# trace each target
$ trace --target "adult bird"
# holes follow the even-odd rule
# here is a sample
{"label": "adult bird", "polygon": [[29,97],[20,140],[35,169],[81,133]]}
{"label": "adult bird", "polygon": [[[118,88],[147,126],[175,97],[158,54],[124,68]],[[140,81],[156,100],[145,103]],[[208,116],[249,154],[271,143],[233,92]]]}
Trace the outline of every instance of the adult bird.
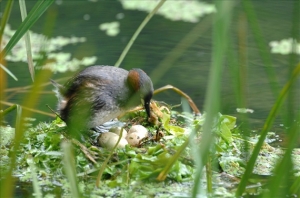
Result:
{"label": "adult bird", "polygon": [[150,117],[150,103],[153,93],[153,85],[149,76],[142,69],[131,69],[130,71],[112,66],[91,66],[82,70],[69,80],[62,86],[53,81],[52,82],[57,89],[58,105],[58,109],[60,116],[66,123],[69,131],[78,138],[81,132],[87,129],[99,129],[98,127],[122,114],[126,111],[143,103],[148,117]]}

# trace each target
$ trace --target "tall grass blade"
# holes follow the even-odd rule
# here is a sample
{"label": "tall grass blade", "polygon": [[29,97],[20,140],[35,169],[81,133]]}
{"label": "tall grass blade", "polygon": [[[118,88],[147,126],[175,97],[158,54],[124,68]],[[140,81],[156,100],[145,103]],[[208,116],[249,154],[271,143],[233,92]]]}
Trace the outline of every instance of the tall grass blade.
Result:
{"label": "tall grass blade", "polygon": [[[5,65],[5,61],[2,53],[0,52],[0,92],[0,100],[2,100],[5,98],[4,89],[5,89],[7,84],[6,80],[6,76],[5,72],[9,74],[10,76],[16,80],[17,79],[6,67],[2,66]],[[0,50],[2,50],[2,40],[5,28],[6,25],[10,15],[12,6],[14,1],[12,0],[8,0],[1,19],[0,26]],[[2,109],[2,105],[0,103],[0,109]],[[0,5],[2,5],[2,1],[0,0]]]}
{"label": "tall grass blade", "polygon": [[64,154],[63,159],[64,165],[64,169],[70,185],[71,193],[72,196],[70,197],[81,197],[80,194],[78,186],[78,182],[76,177],[75,160],[74,155],[72,151],[72,144],[69,142],[63,142],[62,145],[62,149]]}
{"label": "tall grass blade", "polygon": [[[269,191],[264,193],[264,197],[285,196],[289,196],[297,194],[299,195],[300,192],[299,185],[297,189],[298,182],[297,179],[293,182],[291,178],[295,178],[293,171],[294,169],[293,159],[292,158],[293,150],[297,145],[297,140],[299,140],[300,134],[300,111],[297,112],[294,110],[298,108],[295,101],[299,101],[297,94],[296,96],[298,86],[295,84],[291,86],[291,87],[287,97],[286,104],[287,104],[285,122],[285,126],[288,126],[287,131],[287,142],[285,145],[286,148],[284,156],[280,160],[275,168],[273,177],[271,178],[269,183],[270,189]],[[295,39],[299,38],[300,32],[300,1],[294,1],[293,13],[291,21],[293,21],[293,25],[291,31],[291,38]],[[291,75],[293,70],[297,66],[298,56],[296,53],[291,53],[289,57],[289,75]],[[297,44],[293,42],[293,47],[296,52]],[[283,186],[279,189],[278,186]],[[287,171],[281,171],[285,169]]]}
{"label": "tall grass blade", "polygon": [[[273,172],[275,173],[273,177],[269,180],[270,191],[264,193],[264,197],[287,196],[299,194],[300,196],[300,186],[297,187],[297,180],[290,179],[295,178],[293,170],[295,169],[293,162],[293,157],[293,150],[297,145],[297,141],[300,137],[300,111],[295,111],[295,109],[299,109],[296,104],[299,103],[299,84],[292,85],[288,94],[286,102],[287,106],[284,119],[284,123],[287,128],[287,141],[284,146],[286,148],[284,156],[279,160]],[[291,21],[293,21],[291,32],[291,38],[297,39],[300,34],[300,1],[293,1],[293,13]],[[294,69],[297,65],[297,61],[299,61],[299,56],[295,53],[291,53],[289,59],[289,77],[292,73]],[[296,41],[293,45],[294,51],[296,51],[297,44]],[[279,189],[278,186],[282,186]]]}
{"label": "tall grass blade", "polygon": [[276,97],[278,95],[279,91],[279,86],[277,78],[274,69],[269,51],[267,47],[268,46],[265,41],[263,36],[259,25],[257,19],[256,14],[252,5],[252,2],[247,0],[242,0],[242,3],[248,19],[250,25],[257,44],[260,55],[264,65],[265,65],[266,72],[268,77],[270,86],[274,96]]}
{"label": "tall grass blade", "polygon": [[231,16],[231,9],[232,11],[234,1],[220,1],[216,0],[215,2],[217,10],[217,12],[214,16],[213,33],[213,46],[212,63],[209,78],[208,86],[206,94],[205,101],[204,109],[206,113],[206,117],[205,122],[203,126],[203,130],[200,147],[198,148],[198,152],[201,157],[201,161],[196,162],[197,166],[197,172],[195,177],[194,184],[192,191],[192,197],[197,197],[201,187],[200,183],[202,176],[202,170],[207,161],[210,152],[214,141],[214,137],[211,133],[213,124],[213,119],[216,117],[219,110],[220,102],[220,86],[222,72],[222,68],[228,44],[229,28]]}
{"label": "tall grass blade", "polygon": [[236,196],[241,196],[245,189],[249,178],[252,173],[257,157],[266,137],[268,132],[272,125],[287,95],[290,90],[291,87],[297,79],[300,73],[300,63],[299,63],[293,72],[293,73],[290,79],[285,85],[281,91],[276,101],[269,114],[261,132],[260,133],[260,137],[254,149],[246,168],[245,172],[242,177],[241,181],[238,187],[236,194]]}
{"label": "tall grass blade", "polygon": [[72,151],[72,145],[70,142],[66,142],[66,141],[62,143],[63,157],[63,162],[65,173],[69,182],[70,185],[71,197],[81,197],[80,194],[78,186],[78,182],[76,177],[75,160],[74,155]]}
{"label": "tall grass blade", "polygon": [[37,198],[41,198],[43,197],[42,194],[41,188],[39,184],[37,175],[36,170],[37,170],[34,164],[34,162],[32,158],[32,156],[30,156],[27,160],[27,162],[29,165],[31,171],[33,187],[34,195]]}
{"label": "tall grass blade", "polygon": [[17,77],[9,70],[4,66],[1,64],[0,63],[0,68],[1,68],[9,75],[16,81],[18,81]]}
{"label": "tall grass blade", "polygon": [[290,190],[290,194],[298,195],[299,197],[300,193],[300,177],[297,177],[295,180],[295,181],[291,187]]}
{"label": "tall grass blade", "polygon": [[[300,192],[300,188],[292,190],[288,188],[293,185],[291,178],[292,178],[294,173],[293,174],[294,167],[293,169],[292,154],[293,150],[296,146],[300,136],[300,124],[299,126],[300,120],[300,112],[298,112],[298,115],[292,126],[288,128],[288,141],[287,148],[284,155],[279,161],[273,172],[275,173],[273,177],[271,178],[270,183],[270,191],[264,193],[265,197],[275,197],[282,196],[280,197],[288,196],[288,194],[292,194],[296,193],[293,191],[297,191]],[[284,186],[280,188],[277,187],[280,186]]]}
{"label": "tall grass blade", "polygon": [[23,36],[32,26],[40,17],[48,8],[54,1],[55,0],[39,0],[41,1],[37,1],[37,2],[28,15],[18,28],[15,33],[2,51],[1,54],[3,58],[7,55],[10,51]]}
{"label": "tall grass blade", "polygon": [[[29,31],[27,31],[24,36],[26,49],[27,55],[28,64],[29,70],[31,77],[32,81],[34,81],[34,66],[33,62],[31,46],[30,37]],[[25,0],[19,0],[20,9],[22,20],[23,22],[27,16],[26,6],[25,4]]]}
{"label": "tall grass blade", "polygon": [[160,0],[160,1],[157,5],[147,16],[135,32],[134,34],[125,48],[122,53],[118,60],[115,64],[116,67],[119,67],[129,50],[136,39],[142,30],[149,21],[158,10],[164,3],[167,0]]}
{"label": "tall grass blade", "polygon": [[[2,44],[2,39],[5,27],[9,18],[11,11],[12,6],[14,1],[12,0],[8,0],[6,6],[5,10],[4,11],[3,16],[1,20],[0,29],[0,49],[2,49],[1,42]],[[0,56],[0,59],[2,59],[2,56]],[[0,64],[2,62],[1,60]]]}

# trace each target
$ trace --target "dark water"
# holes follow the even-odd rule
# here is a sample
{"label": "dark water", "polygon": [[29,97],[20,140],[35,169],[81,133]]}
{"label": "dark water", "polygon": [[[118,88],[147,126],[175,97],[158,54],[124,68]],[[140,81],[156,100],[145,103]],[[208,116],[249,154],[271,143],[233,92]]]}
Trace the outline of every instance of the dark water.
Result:
{"label": "dark water", "polygon": [[[66,36],[87,37],[87,42],[74,45],[69,45],[61,49],[65,52],[71,52],[75,57],[98,56],[97,65],[114,65],[129,40],[147,14],[140,11],[124,10],[118,1],[56,1],[50,8],[32,28],[35,33],[47,32],[51,36]],[[170,84],[179,88],[188,94],[202,111],[205,96],[209,70],[211,65],[212,39],[212,31],[211,26],[201,33],[195,41],[172,63],[170,68],[165,73],[153,72],[167,56],[175,56],[171,52],[178,43],[198,24],[168,20],[161,16],[155,16],[145,27],[129,52],[121,66],[126,69],[138,67],[143,69],[152,77],[155,88]],[[247,47],[247,68],[243,78],[247,86],[244,96],[247,100],[247,108],[254,109],[254,114],[248,114],[253,128],[261,128],[271,108],[275,101],[275,97],[270,88],[270,83],[267,77],[265,66],[259,54],[258,48],[249,25],[243,22],[246,27]],[[270,41],[290,38],[293,25],[293,1],[253,1],[255,10],[261,30],[267,45]],[[224,64],[224,71],[222,76],[221,113],[239,116],[236,112],[238,106],[235,94],[235,85],[230,64],[227,60]],[[273,66],[281,88],[288,79],[290,56],[275,54],[271,54]],[[8,88],[20,87],[31,84],[29,72],[26,64],[9,62],[8,67],[20,80],[16,82],[9,77]],[[241,5],[237,4],[232,13],[232,22],[230,30],[231,42],[234,50],[238,50],[238,34],[239,22],[245,13]],[[120,33],[115,37],[109,37],[98,28],[99,24],[106,22],[117,21],[116,16],[120,13],[124,14],[124,18],[119,20],[120,24]],[[53,93],[44,93],[37,104],[37,109],[51,113],[46,104],[55,109],[56,99]],[[175,105],[181,102],[180,96],[170,91],[155,96],[154,98]],[[13,6],[12,16],[9,21],[13,30],[17,28],[21,20],[17,1]],[[24,93],[7,92],[8,102],[19,103],[26,97]],[[300,81],[298,80],[294,92],[296,96],[294,100],[296,106],[295,111],[299,111],[300,87]],[[52,121],[50,117],[34,114],[38,121]],[[64,74],[53,74],[52,78],[56,79],[66,76],[72,76],[72,72]],[[47,17],[56,17],[53,27],[45,22]],[[28,11],[34,5],[35,1],[27,1]],[[90,16],[90,20],[84,20],[85,13]],[[275,128],[282,122],[277,120]],[[45,89],[49,91],[53,88],[49,86]],[[8,120],[12,119],[12,114]],[[50,32],[46,30],[50,28]]]}

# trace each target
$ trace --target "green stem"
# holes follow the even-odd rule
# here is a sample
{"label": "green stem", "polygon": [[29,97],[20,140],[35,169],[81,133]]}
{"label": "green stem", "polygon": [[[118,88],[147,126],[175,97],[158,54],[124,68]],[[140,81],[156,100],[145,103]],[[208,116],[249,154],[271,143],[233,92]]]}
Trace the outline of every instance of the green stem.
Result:
{"label": "green stem", "polygon": [[17,105],[15,104],[13,105],[1,112],[0,111],[0,115],[1,117],[6,115],[11,112],[17,108]]}

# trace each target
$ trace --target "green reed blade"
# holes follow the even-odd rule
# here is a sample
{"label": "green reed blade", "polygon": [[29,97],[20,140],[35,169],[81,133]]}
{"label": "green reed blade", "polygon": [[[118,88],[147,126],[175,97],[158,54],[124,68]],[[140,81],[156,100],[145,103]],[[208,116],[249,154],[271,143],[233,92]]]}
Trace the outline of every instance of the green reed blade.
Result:
{"label": "green reed blade", "polygon": [[259,53],[263,62],[264,63],[268,79],[269,79],[269,83],[271,87],[272,93],[273,91],[274,96],[277,96],[279,92],[279,86],[278,82],[272,62],[269,50],[268,51],[267,45],[264,38],[260,27],[257,20],[256,14],[252,5],[251,1],[245,0],[243,0],[242,3],[243,6],[247,16],[247,18],[251,28],[258,47]]}
{"label": "green reed blade", "polygon": [[2,69],[10,76],[16,81],[18,81],[17,77],[9,70],[4,66],[1,64],[0,65],[1,70]]}
{"label": "green reed blade", "polygon": [[228,44],[229,29],[231,18],[231,14],[235,1],[220,1],[216,0],[215,2],[218,12],[214,15],[213,34],[213,42],[212,63],[208,81],[208,86],[205,100],[204,109],[206,113],[206,117],[205,122],[203,126],[203,131],[200,145],[198,149],[198,152],[201,157],[201,161],[196,161],[197,168],[197,172],[194,181],[194,185],[192,191],[192,197],[197,197],[199,192],[200,192],[202,175],[203,168],[207,161],[214,141],[214,137],[211,133],[214,119],[217,115],[219,110],[220,104],[220,96],[221,78],[225,57],[226,52]]}
{"label": "green reed blade", "polygon": [[[14,1],[12,0],[8,0],[6,6],[6,7],[3,14],[1,21],[0,28],[0,46],[1,46],[3,33],[4,33],[4,30],[10,15],[12,6]],[[0,55],[0,59],[2,58]],[[1,50],[1,47],[0,48]]]}
{"label": "green reed blade", "polygon": [[48,8],[54,1],[55,0],[47,0],[41,1],[41,0],[37,2],[30,12],[26,18],[21,24],[18,28],[15,33],[9,41],[5,47],[1,52],[2,57],[5,57],[10,51],[17,43],[23,36],[33,25]]}
{"label": "green reed blade", "polygon": [[[33,82],[34,80],[34,66],[33,62],[31,46],[30,37],[29,31],[27,31],[24,36],[26,49],[27,55],[28,64],[29,70],[32,80]],[[25,2],[24,0],[19,0],[20,9],[22,20],[23,22],[27,16],[27,14]]]}
{"label": "green reed blade", "polygon": [[76,176],[75,159],[74,154],[72,151],[72,146],[71,142],[66,142],[66,141],[61,144],[61,145],[63,152],[63,162],[65,173],[69,182],[70,186],[70,189],[72,197],[82,197],[80,195],[77,178]]}

